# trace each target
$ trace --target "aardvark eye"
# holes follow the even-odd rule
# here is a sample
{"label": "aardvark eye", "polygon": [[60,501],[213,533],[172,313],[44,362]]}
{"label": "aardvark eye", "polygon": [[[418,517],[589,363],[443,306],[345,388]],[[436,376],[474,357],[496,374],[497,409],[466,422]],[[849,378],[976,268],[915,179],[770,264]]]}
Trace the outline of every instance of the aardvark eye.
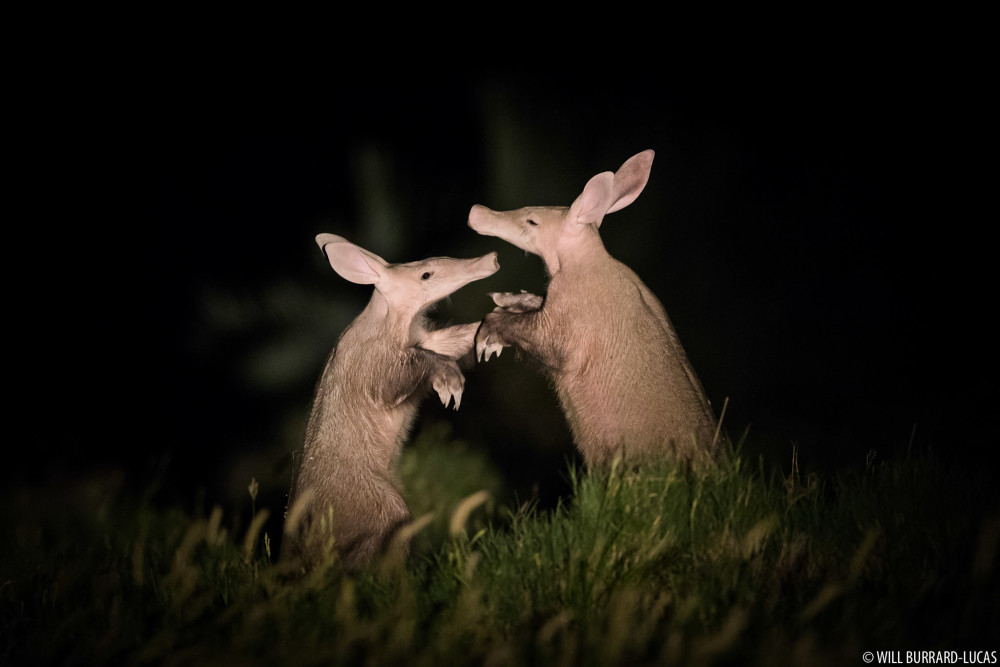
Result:
{"label": "aardvark eye", "polygon": [[535,221],[531,219],[528,219],[526,223],[532,226],[537,226],[538,223]]}
{"label": "aardvark eye", "polygon": [[421,279],[422,280],[426,280],[430,278],[432,274],[430,272],[426,272],[422,274]]}

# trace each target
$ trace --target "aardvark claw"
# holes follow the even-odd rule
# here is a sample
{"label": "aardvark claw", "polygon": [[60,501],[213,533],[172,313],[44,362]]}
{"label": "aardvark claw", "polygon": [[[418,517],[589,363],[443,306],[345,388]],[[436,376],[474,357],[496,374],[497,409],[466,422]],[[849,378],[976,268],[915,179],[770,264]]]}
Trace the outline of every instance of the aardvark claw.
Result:
{"label": "aardvark claw", "polygon": [[464,389],[463,382],[450,382],[442,378],[437,378],[432,384],[433,389],[435,390],[445,408],[448,408],[454,397],[454,410],[458,410]]}
{"label": "aardvark claw", "polygon": [[503,349],[503,345],[499,343],[487,342],[485,341],[477,343],[477,358],[484,362],[489,361],[494,353],[498,359]]}
{"label": "aardvark claw", "polygon": [[451,399],[451,395],[449,391],[442,385],[435,383],[434,388],[438,395],[440,400],[445,407],[447,407]]}

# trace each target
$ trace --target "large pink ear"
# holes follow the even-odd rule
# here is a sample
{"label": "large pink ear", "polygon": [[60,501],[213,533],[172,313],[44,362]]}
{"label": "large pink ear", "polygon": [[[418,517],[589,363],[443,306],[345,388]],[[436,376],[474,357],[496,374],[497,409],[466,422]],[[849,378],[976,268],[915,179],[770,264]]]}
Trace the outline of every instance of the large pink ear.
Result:
{"label": "large pink ear", "polygon": [[637,198],[647,183],[654,155],[654,150],[646,150],[628,159],[614,175],[614,201],[608,211],[610,213],[625,207]]}
{"label": "large pink ear", "polygon": [[579,224],[594,224],[599,227],[612,202],[614,179],[614,175],[610,172],[603,172],[596,175],[589,180],[584,189],[569,208],[568,219]]}
{"label": "large pink ear", "polygon": [[316,237],[317,243],[326,255],[333,269],[342,277],[352,282],[360,284],[375,284],[381,279],[383,270],[388,264],[379,257],[347,241],[341,237],[331,234],[321,234]]}

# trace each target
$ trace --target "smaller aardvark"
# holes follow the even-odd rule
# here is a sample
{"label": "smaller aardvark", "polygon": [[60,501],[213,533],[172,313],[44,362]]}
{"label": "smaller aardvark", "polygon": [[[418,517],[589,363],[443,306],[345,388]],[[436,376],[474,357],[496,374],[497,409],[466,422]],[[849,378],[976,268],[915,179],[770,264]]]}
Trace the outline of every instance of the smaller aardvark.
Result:
{"label": "smaller aardvark", "polygon": [[432,330],[427,325],[426,309],[470,282],[488,277],[499,269],[495,252],[473,259],[435,258],[394,265],[338,236],[323,233],[315,239],[337,273],[351,282],[375,286],[367,308],[342,332],[317,385],[300,464],[289,495],[283,556],[309,567],[325,557],[332,544],[346,569],[360,569],[383,556],[396,562],[406,559],[407,545],[395,536],[411,517],[401,493],[395,464],[422,399],[432,387],[446,408],[453,401],[457,411],[464,388],[464,377],[457,361],[472,350],[479,322]]}
{"label": "smaller aardvark", "polygon": [[551,378],[577,446],[588,466],[604,466],[620,456],[628,465],[665,457],[698,465],[713,460],[720,448],[720,437],[711,406],[661,303],[629,267],[612,257],[605,249],[598,230],[605,216],[633,202],[646,185],[654,154],[650,149],[628,159],[616,173],[604,172],[593,177],[570,207],[531,206],[500,213],[476,204],[470,211],[468,225],[482,235],[495,236],[543,259],[550,279],[545,298],[533,294],[491,293],[497,308],[485,318],[476,338],[476,356],[487,360],[506,346],[515,346],[539,362]]}

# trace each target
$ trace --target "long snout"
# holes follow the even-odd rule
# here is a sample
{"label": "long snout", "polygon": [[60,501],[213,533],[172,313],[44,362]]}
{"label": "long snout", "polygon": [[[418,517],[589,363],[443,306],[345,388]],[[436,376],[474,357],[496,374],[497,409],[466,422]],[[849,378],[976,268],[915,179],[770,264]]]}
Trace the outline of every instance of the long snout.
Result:
{"label": "long snout", "polygon": [[[428,261],[434,262],[437,269],[437,278],[421,294],[423,307],[449,296],[467,284],[489,277],[499,270],[499,264],[496,252],[492,252],[476,258],[464,259],[440,258]],[[422,268],[430,268],[434,267],[427,266]]]}
{"label": "long snout", "polygon": [[458,260],[459,264],[455,265],[455,270],[451,272],[452,282],[444,288],[449,294],[472,282],[486,278],[496,273],[499,269],[498,257],[496,252],[491,252],[478,258]]}
{"label": "long snout", "polygon": [[499,270],[498,256],[495,250],[474,260],[475,276],[469,281],[482,279],[494,274]]}
{"label": "long snout", "polygon": [[490,236],[494,235],[491,231],[491,223],[494,213],[491,209],[478,204],[471,207],[468,219],[468,226],[481,235],[486,235]]}

